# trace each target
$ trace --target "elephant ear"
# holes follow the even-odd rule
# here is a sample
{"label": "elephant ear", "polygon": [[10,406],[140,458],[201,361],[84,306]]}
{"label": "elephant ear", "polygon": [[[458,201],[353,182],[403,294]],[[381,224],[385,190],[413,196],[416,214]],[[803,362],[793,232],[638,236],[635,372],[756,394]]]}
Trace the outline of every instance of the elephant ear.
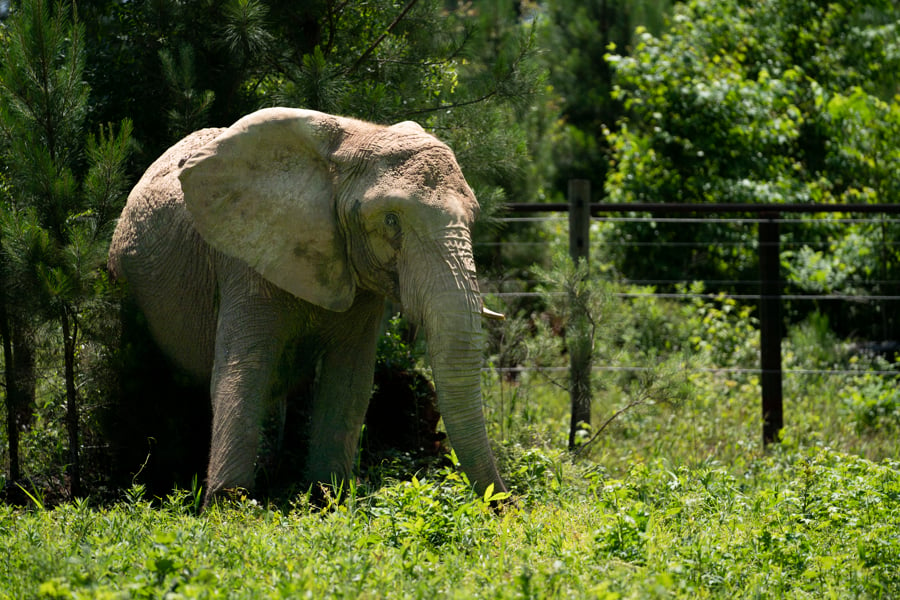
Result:
{"label": "elephant ear", "polygon": [[279,108],[262,110],[244,117],[188,159],[179,175],[186,205],[201,236],[217,250],[244,261],[269,281],[299,298],[333,311],[347,311],[355,298],[355,283],[347,257],[346,244],[339,230],[335,207],[335,183],[328,157],[344,135],[341,119],[312,111]]}

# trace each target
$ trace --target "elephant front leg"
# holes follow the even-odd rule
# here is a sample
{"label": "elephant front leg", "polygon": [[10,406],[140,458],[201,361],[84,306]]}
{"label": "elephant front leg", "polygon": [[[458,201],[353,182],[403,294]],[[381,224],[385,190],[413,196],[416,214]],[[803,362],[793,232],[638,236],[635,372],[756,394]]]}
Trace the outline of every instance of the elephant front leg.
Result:
{"label": "elephant front leg", "polygon": [[253,489],[256,461],[259,450],[263,402],[259,391],[269,387],[268,377],[263,371],[251,369],[238,363],[233,363],[222,367],[216,366],[211,386],[213,417],[209,465],[207,475],[207,486],[206,499],[207,503],[225,490],[236,489]]}
{"label": "elephant front leg", "polygon": [[223,285],[216,337],[215,356],[211,384],[211,396],[213,416],[206,498],[207,504],[225,490],[241,488],[251,490],[254,484],[256,463],[260,445],[261,428],[268,396],[271,390],[278,356],[283,345],[279,331],[279,311],[274,310],[265,294],[246,295],[246,281],[242,294],[234,300]]}
{"label": "elephant front leg", "polygon": [[350,311],[340,315],[328,333],[329,343],[321,360],[313,402],[310,429],[310,442],[307,469],[308,481],[340,484],[350,477],[357,452],[360,435],[372,390],[376,355],[377,336],[384,307],[383,298],[365,296],[359,299]]}

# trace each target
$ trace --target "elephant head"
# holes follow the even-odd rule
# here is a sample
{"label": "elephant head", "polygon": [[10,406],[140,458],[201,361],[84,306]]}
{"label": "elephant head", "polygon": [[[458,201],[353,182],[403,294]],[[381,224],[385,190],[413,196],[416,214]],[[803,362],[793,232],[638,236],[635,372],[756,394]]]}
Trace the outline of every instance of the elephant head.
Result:
{"label": "elephant head", "polygon": [[496,467],[485,430],[480,385],[482,314],[486,315],[477,284],[469,230],[480,208],[450,149],[416,124],[408,122],[386,127],[306,110],[274,108],[259,111],[243,118],[187,159],[179,175],[186,205],[201,236],[218,251],[245,262],[268,281],[304,301],[336,313],[348,311],[360,292],[372,292],[401,303],[408,318],[423,325],[427,339],[439,405],[448,434],[467,475],[482,490],[492,483],[497,491],[505,489]]}

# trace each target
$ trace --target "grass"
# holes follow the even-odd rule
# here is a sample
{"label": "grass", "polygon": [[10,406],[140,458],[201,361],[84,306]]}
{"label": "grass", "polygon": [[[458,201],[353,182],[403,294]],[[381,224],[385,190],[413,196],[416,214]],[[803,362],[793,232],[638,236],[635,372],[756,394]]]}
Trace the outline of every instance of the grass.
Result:
{"label": "grass", "polygon": [[[785,429],[782,443],[762,449],[758,381],[754,374],[672,369],[668,358],[646,381],[633,375],[597,374],[595,406],[598,423],[638,398],[642,402],[617,418],[575,459],[563,450],[567,435],[567,394],[541,373],[523,373],[515,383],[490,374],[485,378],[486,403],[502,469],[513,492],[513,501],[498,508],[472,493],[462,475],[446,465],[424,468],[415,476],[386,467],[377,478],[365,479],[324,507],[311,505],[302,494],[289,505],[267,506],[245,498],[198,514],[196,490],[175,491],[166,498],[148,499],[139,487],[131,488],[117,504],[96,506],[80,501],[46,509],[37,497],[29,508],[0,507],[0,598],[551,598],[900,598],[900,465],[897,440],[899,403],[895,376],[873,375],[877,361],[853,355],[813,322],[792,329],[784,350],[789,366],[858,368],[854,375],[796,374],[785,381]],[[753,331],[726,325],[747,319],[711,309],[687,330],[700,332],[694,358],[703,364],[711,353],[752,354]]]}
{"label": "grass", "polygon": [[[517,502],[497,509],[471,493],[461,475],[446,466],[367,490],[364,483],[325,509],[309,505],[302,496],[291,506],[268,507],[246,499],[197,515],[194,492],[182,491],[150,503],[136,487],[115,505],[94,507],[86,502],[65,504],[52,509],[0,507],[0,598],[170,598],[427,597],[534,598],[557,597],[631,598],[681,597],[702,598],[892,598],[900,593],[900,464],[895,459],[875,461],[825,445],[820,431],[811,442],[804,439],[803,405],[789,411],[786,441],[763,452],[759,445],[753,383],[731,384],[709,377],[697,383],[696,401],[673,407],[642,408],[615,423],[590,449],[591,457],[574,462],[545,444],[554,440],[509,441],[498,449]],[[870,447],[889,448],[893,434],[870,430]],[[848,419],[845,439],[853,447],[861,436]],[[551,408],[561,398],[545,397],[542,403]],[[726,395],[711,393],[720,383]]]}
{"label": "grass", "polygon": [[288,510],[267,508],[247,500],[195,515],[184,495],[174,494],[154,508],[137,494],[115,506],[94,508],[84,503],[65,504],[52,510],[0,508],[2,596],[12,598],[120,598],[475,597],[490,598],[579,597],[615,598],[678,597],[760,598],[895,597],[900,588],[900,464],[879,463],[821,448],[780,448],[757,461],[739,477],[721,464],[678,466],[660,458],[633,464],[624,477],[609,477],[600,469],[562,465],[560,482],[552,462],[545,471],[544,457],[520,458],[520,469],[544,472],[536,488],[521,495],[518,504],[495,511],[481,498],[472,496],[456,474],[446,470],[423,479],[395,483],[325,510],[300,505]]}

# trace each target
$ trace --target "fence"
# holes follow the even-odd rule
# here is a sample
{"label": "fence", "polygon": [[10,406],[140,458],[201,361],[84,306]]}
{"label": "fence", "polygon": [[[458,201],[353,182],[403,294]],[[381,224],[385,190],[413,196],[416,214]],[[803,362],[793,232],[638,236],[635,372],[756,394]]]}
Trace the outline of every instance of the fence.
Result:
{"label": "fence", "polygon": [[[590,219],[599,215],[649,213],[651,217],[639,217],[648,221],[672,220],[695,223],[712,215],[753,215],[749,218],[730,218],[729,221],[758,225],[758,251],[759,273],[757,296],[743,295],[739,299],[757,301],[759,306],[760,338],[759,374],[761,386],[762,434],[764,445],[776,441],[784,424],[783,411],[782,320],[782,304],[787,299],[809,299],[811,296],[785,296],[781,270],[781,228],[785,215],[837,213],[852,215],[900,215],[900,205],[848,204],[660,204],[651,203],[615,204],[590,202],[590,183],[585,180],[572,180],[569,184],[569,202],[540,204],[509,203],[505,207],[511,214],[536,213],[568,213],[569,229],[569,251],[573,259],[588,259],[590,246]],[[577,383],[586,381],[589,374],[578,372],[578,364],[586,363],[573,355],[570,366],[572,413],[571,443],[580,422],[590,422],[590,387]],[[883,295],[873,299],[892,303],[900,299],[898,295]],[[832,295],[823,298],[841,301],[850,300],[846,296]],[[900,287],[900,281],[886,281],[896,287]]]}

